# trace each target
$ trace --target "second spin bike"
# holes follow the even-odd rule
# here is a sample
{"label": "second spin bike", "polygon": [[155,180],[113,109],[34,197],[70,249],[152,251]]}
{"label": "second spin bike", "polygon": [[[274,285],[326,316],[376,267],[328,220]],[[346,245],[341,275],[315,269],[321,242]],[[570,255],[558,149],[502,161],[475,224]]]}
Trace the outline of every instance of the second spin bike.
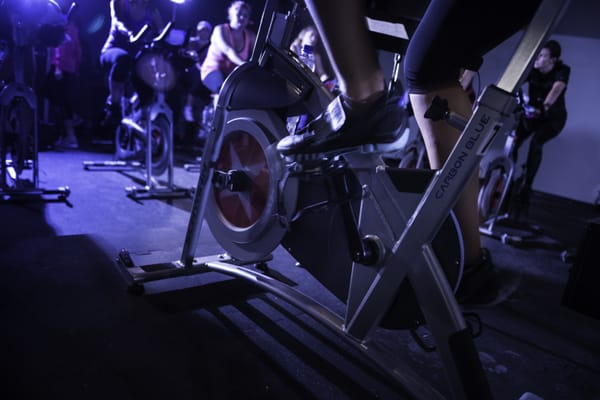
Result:
{"label": "second spin bike", "polygon": [[540,110],[536,109],[527,103],[520,89],[516,95],[517,106],[512,115],[512,121],[507,126],[512,128],[505,131],[505,139],[502,151],[491,158],[480,171],[480,189],[478,195],[478,208],[480,220],[479,230],[481,234],[500,240],[503,244],[517,246],[534,246],[560,250],[562,262],[571,262],[574,256],[572,250],[567,248],[565,244],[547,235],[541,227],[520,219],[524,215],[519,197],[519,193],[526,175],[527,163],[521,165],[520,172],[517,164],[516,143],[516,129],[521,118],[535,118],[540,114]]}
{"label": "second spin bike", "polygon": [[[453,399],[491,399],[490,389],[470,330],[453,295],[462,274],[463,256],[462,237],[451,209],[499,130],[515,106],[514,92],[524,78],[542,42],[547,38],[568,1],[545,0],[532,20],[498,85],[487,87],[477,101],[473,116],[468,120],[447,110],[437,110],[437,115],[464,131],[446,163],[439,171],[386,167],[380,155],[397,150],[398,144],[360,146],[347,152],[286,159],[276,149],[277,142],[287,134],[286,119],[298,115],[318,116],[323,110],[339,107],[339,103],[314,74],[288,48],[298,3],[290,11],[279,2],[268,0],[265,6],[251,61],[237,68],[226,80],[219,95],[213,123],[201,162],[198,184],[180,259],[162,264],[136,265],[126,248],[118,254],[118,263],[132,290],[143,291],[143,283],[197,273],[217,272],[243,279],[287,301],[339,335],[414,398],[425,399],[446,398],[425,379],[377,344],[376,328],[411,329],[425,323],[431,332]],[[280,244],[314,277],[347,306],[340,316],[295,287],[270,275],[266,265],[272,258],[271,253]],[[402,32],[394,38],[399,49],[408,41],[419,20],[394,18],[388,11],[382,19],[367,22],[374,35]],[[199,257],[196,252],[204,219],[226,254]]]}
{"label": "second spin bike", "polygon": [[[126,188],[127,195],[135,199],[185,197],[189,196],[189,190],[177,187],[174,183],[174,122],[173,112],[166,99],[166,94],[177,85],[179,59],[182,55],[181,49],[185,40],[185,31],[173,28],[173,21],[169,21],[161,31],[154,37],[149,36],[149,26],[145,26],[129,40],[133,43],[141,46],[134,59],[135,79],[142,90],[138,91],[132,82],[128,82],[121,106],[123,117],[115,132],[115,146],[114,161],[84,161],[84,169],[92,170],[141,171],[145,177],[145,185],[141,187],[131,186]],[[157,179],[166,172],[168,176],[164,185]]]}
{"label": "second spin bike", "polygon": [[18,2],[0,2],[1,11],[7,13],[10,17],[12,39],[11,43],[3,42],[1,49],[0,67],[8,58],[12,58],[12,78],[2,85],[0,93],[0,200],[50,198],[65,201],[70,194],[70,189],[66,186],[50,189],[41,188],[39,184],[39,137],[38,98],[26,73],[29,68],[31,77],[37,74],[35,51],[36,47],[52,48],[57,46],[65,39],[65,26],[70,14],[76,9],[76,3],[72,3],[66,12],[62,10],[59,4],[52,0],[45,0],[30,4]]}

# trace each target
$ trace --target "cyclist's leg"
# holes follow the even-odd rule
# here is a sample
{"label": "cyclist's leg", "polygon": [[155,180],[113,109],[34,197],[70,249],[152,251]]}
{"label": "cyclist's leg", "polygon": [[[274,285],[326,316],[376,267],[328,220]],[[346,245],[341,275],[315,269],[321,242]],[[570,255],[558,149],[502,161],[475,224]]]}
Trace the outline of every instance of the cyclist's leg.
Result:
{"label": "cyclist's leg", "polygon": [[532,137],[529,147],[526,168],[526,174],[524,183],[524,187],[531,188],[536,175],[541,163],[543,154],[543,147],[547,142],[555,137],[560,133],[564,126],[566,121],[564,118],[560,120],[550,120],[542,122]]}
{"label": "cyclist's leg", "polygon": [[[435,122],[424,118],[424,114],[435,95],[447,99],[452,110],[465,116],[471,116],[471,103],[466,92],[458,84],[459,75],[462,68],[477,70],[482,62],[482,55],[507,38],[525,24],[534,12],[537,1],[529,2],[524,6],[515,0],[509,0],[494,8],[488,3],[475,0],[454,1],[440,0],[432,0],[409,46],[405,60],[405,73],[411,95],[411,100],[419,126],[422,131],[432,168],[441,168],[461,133],[443,121]],[[477,262],[481,257],[477,197],[478,189],[477,174],[474,175],[465,188],[455,208],[465,241],[465,260],[468,265]]]}
{"label": "cyclist's leg", "polygon": [[123,49],[114,47],[107,49],[101,54],[100,61],[103,68],[109,69],[108,83],[109,93],[105,108],[105,117],[102,125],[114,126],[120,121],[122,112],[121,109],[121,100],[124,94],[125,88],[125,83],[129,77],[133,66],[133,59],[129,53]]}
{"label": "cyclist's leg", "polygon": [[225,78],[222,72],[218,70],[216,70],[207,74],[202,81],[205,87],[209,89],[213,94],[219,93],[221,87],[225,79]]}

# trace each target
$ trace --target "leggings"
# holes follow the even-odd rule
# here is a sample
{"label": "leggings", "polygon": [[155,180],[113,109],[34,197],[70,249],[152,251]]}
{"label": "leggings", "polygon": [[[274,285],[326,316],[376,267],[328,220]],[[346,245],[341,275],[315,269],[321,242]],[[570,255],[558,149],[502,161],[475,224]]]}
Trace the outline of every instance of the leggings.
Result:
{"label": "leggings", "polygon": [[134,60],[132,55],[124,49],[116,47],[108,48],[100,55],[100,62],[102,67],[109,70],[109,79],[114,81],[123,83],[127,81],[134,66]]}
{"label": "leggings", "polygon": [[205,87],[206,87],[213,93],[218,93],[226,77],[224,75],[220,70],[216,70],[209,73],[202,81]]}
{"label": "leggings", "polygon": [[48,98],[57,108],[61,120],[68,120],[73,119],[74,115],[72,105],[71,92],[73,81],[75,77],[74,75],[63,70],[61,79],[57,79],[55,76],[56,65],[52,65],[48,74]]}
{"label": "leggings", "polygon": [[152,96],[152,89],[145,84],[143,82],[135,72],[135,61],[133,56],[123,48],[113,47],[107,49],[101,53],[100,62],[103,69],[108,71],[109,80],[121,83],[132,82],[134,88],[138,93],[142,102],[148,102]]}
{"label": "leggings", "polygon": [[527,157],[525,173],[524,187],[531,187],[542,160],[542,152],[544,144],[558,135],[564,127],[567,118],[566,113],[555,118],[551,118],[531,119],[521,118],[516,131],[516,137],[515,148],[513,152],[513,158],[516,162],[516,158],[519,149],[526,139],[531,136],[530,144]]}
{"label": "leggings", "polygon": [[424,93],[444,87],[457,86],[461,67],[476,71],[482,65],[483,55],[498,45],[527,24],[533,15],[541,0],[506,0],[490,2],[483,0],[432,0],[409,44],[405,59],[405,75],[410,93]]}

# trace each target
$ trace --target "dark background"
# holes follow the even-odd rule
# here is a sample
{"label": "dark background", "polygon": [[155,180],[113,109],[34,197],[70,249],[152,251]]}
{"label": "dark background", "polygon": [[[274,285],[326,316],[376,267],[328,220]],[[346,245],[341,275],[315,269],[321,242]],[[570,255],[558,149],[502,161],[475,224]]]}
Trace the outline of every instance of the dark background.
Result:
{"label": "dark background", "polygon": [[[102,116],[103,103],[108,93],[106,86],[106,77],[99,64],[99,56],[100,50],[107,36],[110,26],[109,0],[79,0],[78,20],[83,51],[83,59],[81,68],[79,100],[75,102],[80,108],[79,113],[88,122],[87,135],[93,137],[111,136],[99,129],[97,122]],[[222,0],[187,0],[184,4],[176,6],[175,23],[176,27],[182,29],[191,29],[201,20],[208,20],[213,26],[225,22],[227,18],[227,8],[231,2]],[[253,23],[250,28],[257,31],[264,2],[260,0],[249,1],[252,6],[252,15]],[[157,0],[157,4],[165,21],[170,19],[173,14],[173,3],[166,0]],[[67,0],[61,0],[65,5],[71,2]]]}
{"label": "dark background", "polygon": [[[105,79],[99,68],[98,59],[100,49],[108,33],[110,22],[108,0],[79,0],[78,18],[81,28],[81,39],[83,43],[84,56],[81,71],[81,101],[76,102],[81,109],[80,113],[92,121],[96,120],[102,111],[102,104],[107,93]],[[600,2],[593,0],[572,0],[568,10],[556,32],[557,34],[593,38],[600,38],[600,25],[596,22],[600,12]],[[176,25],[181,28],[185,29],[193,27],[199,20],[206,20],[215,25],[225,22],[227,17],[227,8],[231,2],[230,0],[188,0],[183,4],[177,6]],[[252,14],[253,24],[249,27],[255,32],[258,28],[261,14],[264,4],[264,0],[247,0],[253,7]],[[156,0],[164,19],[168,19],[172,12],[172,3],[167,0]],[[58,0],[65,9],[71,0]],[[103,133],[92,131],[93,136]],[[309,20],[307,15],[305,21]],[[88,128],[93,130],[94,126]]]}
{"label": "dark background", "polygon": [[[81,139],[105,138],[109,140],[112,136],[112,132],[102,132],[99,122],[103,115],[103,105],[107,95],[106,74],[99,67],[99,52],[106,38],[110,25],[109,0],[78,0],[79,7],[76,16],[80,31],[83,53],[81,72],[73,94],[75,99],[75,111],[83,118],[85,125],[80,128]],[[592,0],[573,0],[556,33],[556,34],[595,39],[600,38],[600,27],[595,20],[600,14],[600,2]],[[198,21],[206,20],[215,25],[225,22],[227,17],[227,8],[231,2],[230,0],[187,0],[184,4],[176,6],[175,23],[178,28],[189,29],[195,26]],[[265,0],[247,0],[253,6],[251,30],[257,31]],[[173,14],[173,3],[167,0],[156,0],[164,19],[168,20]],[[570,109],[579,107],[575,96],[570,96]],[[299,27],[310,23],[309,16],[304,14]],[[65,10],[72,0],[57,0]],[[6,31],[7,25],[3,19],[0,23],[0,31]],[[42,0],[23,0],[21,4],[44,1]],[[45,132],[41,130],[41,140],[43,144]],[[0,74],[6,75],[6,71],[0,71]],[[592,79],[597,79],[597,72]]]}

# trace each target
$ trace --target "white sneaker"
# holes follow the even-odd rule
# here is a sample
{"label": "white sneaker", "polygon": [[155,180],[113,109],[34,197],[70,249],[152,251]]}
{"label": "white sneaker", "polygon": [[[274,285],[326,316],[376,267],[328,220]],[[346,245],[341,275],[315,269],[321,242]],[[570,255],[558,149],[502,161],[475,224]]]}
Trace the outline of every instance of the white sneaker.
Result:
{"label": "white sneaker", "polygon": [[193,107],[192,106],[186,105],[183,109],[183,115],[186,122],[194,122],[193,109]]}

